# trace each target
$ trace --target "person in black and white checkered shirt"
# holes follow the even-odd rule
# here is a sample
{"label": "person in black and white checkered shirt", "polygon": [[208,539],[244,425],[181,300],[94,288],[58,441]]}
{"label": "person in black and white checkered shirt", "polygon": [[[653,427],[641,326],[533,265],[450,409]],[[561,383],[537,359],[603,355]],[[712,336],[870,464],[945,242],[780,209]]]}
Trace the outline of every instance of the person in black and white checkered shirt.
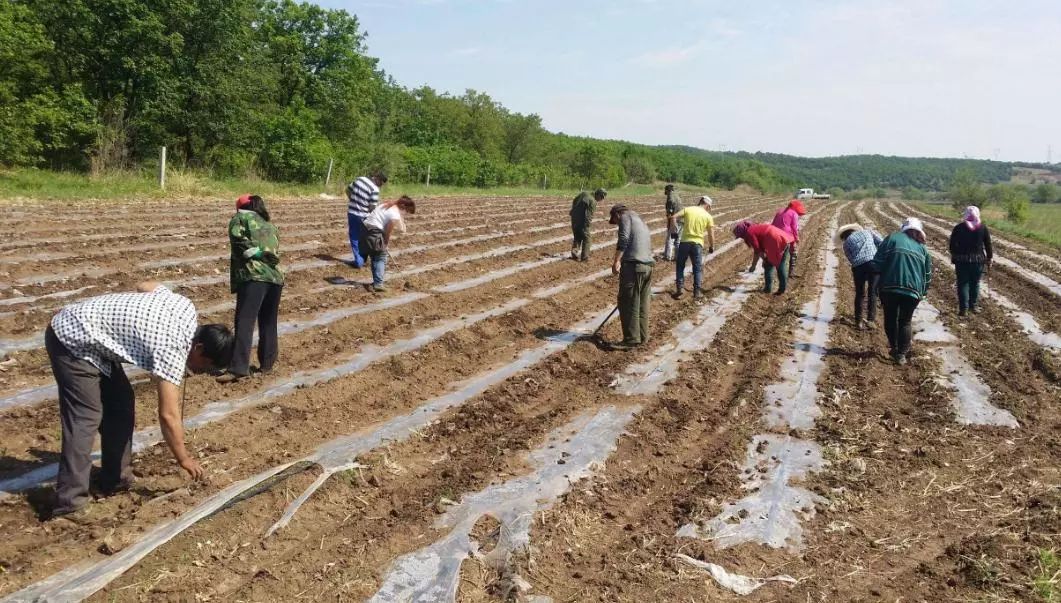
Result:
{"label": "person in black and white checkered shirt", "polygon": [[131,480],[130,466],[135,404],[134,393],[121,364],[131,364],[151,373],[158,393],[161,433],[179,464],[195,479],[202,477],[202,468],[185,450],[180,403],[180,387],[186,372],[199,373],[226,367],[232,355],[233,336],[225,325],[197,325],[197,313],[191,301],[156,283],[141,283],[136,293],[105,294],[66,307],[53,317],[44,338],[59,392],[62,447],[53,518],[80,510],[89,501],[89,483],[95,432],[100,432],[102,465],[98,488],[105,494],[126,487]]}

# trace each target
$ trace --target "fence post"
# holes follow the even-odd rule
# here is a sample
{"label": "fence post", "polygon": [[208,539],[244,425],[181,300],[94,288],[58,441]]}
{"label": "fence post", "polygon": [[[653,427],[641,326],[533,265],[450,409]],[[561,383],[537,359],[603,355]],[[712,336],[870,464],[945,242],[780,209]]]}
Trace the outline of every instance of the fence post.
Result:
{"label": "fence post", "polygon": [[165,190],[166,164],[166,147],[162,145],[160,153],[159,180],[159,185],[161,190]]}
{"label": "fence post", "polygon": [[544,176],[543,185],[543,189],[548,189],[548,176],[546,173]]}
{"label": "fence post", "polygon": [[326,176],[325,188],[329,187],[333,168],[334,159],[330,157],[329,161],[328,168]]}
{"label": "fence post", "polygon": [[426,183],[425,187],[429,188],[430,186],[431,174],[431,166],[430,163],[427,167],[426,179]]}

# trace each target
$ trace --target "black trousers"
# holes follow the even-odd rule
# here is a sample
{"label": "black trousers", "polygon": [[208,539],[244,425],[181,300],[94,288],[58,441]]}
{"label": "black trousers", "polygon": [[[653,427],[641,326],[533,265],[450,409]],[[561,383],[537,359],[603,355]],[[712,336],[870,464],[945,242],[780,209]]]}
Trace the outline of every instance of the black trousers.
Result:
{"label": "black trousers", "polygon": [[875,322],[877,309],[877,289],[880,273],[875,271],[873,262],[867,262],[859,266],[852,268],[855,290],[854,313],[856,322],[863,318],[863,308],[866,308],[866,318],[871,322]]}
{"label": "black trousers", "polygon": [[920,300],[907,295],[894,293],[882,292],[881,296],[884,318],[884,327],[892,355],[904,355],[910,352],[912,337],[912,316]]}
{"label": "black trousers", "polygon": [[255,325],[257,321],[259,335],[257,353],[260,369],[266,372],[272,369],[278,356],[278,338],[277,327],[282,285],[252,281],[244,284],[238,289],[235,316],[235,346],[228,372],[238,375],[248,375],[250,371],[249,365]]}
{"label": "black trousers", "polygon": [[45,345],[58,388],[61,434],[61,455],[56,486],[56,503],[53,512],[59,514],[74,511],[88,503],[90,496],[90,480],[95,434],[100,433],[102,469],[99,478],[99,485],[102,490],[112,490],[124,481],[133,479],[130,463],[135,414],[134,392],[121,365],[112,362],[109,376],[105,375],[92,363],[72,355],[49,326],[45,334]]}

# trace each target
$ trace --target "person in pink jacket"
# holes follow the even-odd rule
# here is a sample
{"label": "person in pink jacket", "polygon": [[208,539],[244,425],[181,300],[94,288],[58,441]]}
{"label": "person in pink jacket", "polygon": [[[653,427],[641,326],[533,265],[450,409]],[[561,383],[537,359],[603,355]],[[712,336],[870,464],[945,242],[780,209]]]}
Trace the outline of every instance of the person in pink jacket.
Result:
{"label": "person in pink jacket", "polygon": [[799,241],[799,217],[805,215],[806,210],[802,202],[797,199],[793,199],[786,207],[778,211],[773,218],[772,225],[791,235],[794,241],[790,246],[788,262],[788,276],[794,276],[794,266],[796,261],[797,249],[797,245]]}

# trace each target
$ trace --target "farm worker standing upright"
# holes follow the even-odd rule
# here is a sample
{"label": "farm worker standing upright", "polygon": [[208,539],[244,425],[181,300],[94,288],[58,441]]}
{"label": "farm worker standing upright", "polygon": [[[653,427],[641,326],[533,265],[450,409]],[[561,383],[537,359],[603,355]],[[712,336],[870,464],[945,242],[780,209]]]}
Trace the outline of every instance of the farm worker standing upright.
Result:
{"label": "farm worker standing upright", "polygon": [[197,311],[190,300],[156,283],[139,283],[138,292],[101,295],[68,306],[55,315],[45,333],[45,345],[58,388],[62,441],[53,518],[81,510],[88,502],[94,440],[97,432],[101,438],[102,469],[97,487],[104,495],[126,489],[132,481],[131,458],[135,407],[134,392],[121,364],[132,364],[150,373],[158,394],[158,412],[162,436],[180,466],[194,479],[202,478],[203,468],[188,454],[184,443],[180,388],[186,372],[201,373],[228,367],[232,354],[233,336],[225,325],[216,324],[197,326]]}
{"label": "farm worker standing upright", "polygon": [[[678,245],[682,227],[682,221],[672,222],[668,221],[668,235],[665,244],[663,260],[672,261],[675,259],[675,250]],[[664,189],[666,196],[665,208],[668,219],[673,215],[683,208],[682,201],[677,193],[673,184],[667,184]]]}
{"label": "farm worker standing upright", "polygon": [[360,241],[364,234],[363,220],[376,208],[379,202],[380,191],[389,179],[384,172],[377,172],[372,175],[359,177],[348,185],[346,190],[348,199],[348,221],[349,239],[353,258],[351,265],[359,269],[364,266],[364,255],[359,250]]}
{"label": "farm worker standing upright", "polygon": [[806,210],[802,202],[798,199],[792,199],[788,205],[776,213],[773,219],[772,225],[784,231],[792,236],[793,241],[789,249],[789,263],[788,268],[789,276],[794,276],[794,266],[796,261],[797,247],[799,240],[799,217],[805,215]]}
{"label": "farm worker standing upright", "polygon": [[[865,330],[876,318],[877,292],[879,273],[873,261],[882,238],[876,231],[864,229],[860,224],[849,224],[840,227],[838,231],[845,255],[851,265],[855,291],[854,306],[854,320],[859,330]],[[868,322],[862,318],[864,305],[867,310],[866,315]]]}
{"label": "farm worker standing upright", "polygon": [[920,301],[926,296],[931,279],[931,258],[924,245],[925,236],[921,220],[911,217],[904,221],[899,232],[894,233],[885,238],[878,247],[874,262],[880,272],[879,287],[884,316],[884,327],[889,342],[891,358],[898,364],[906,364],[912,340],[912,316]]}
{"label": "farm worker standing upright", "polygon": [[986,266],[989,270],[993,255],[990,233],[986,225],[981,221],[979,208],[971,205],[964,210],[963,220],[953,228],[949,241],[949,248],[952,262],[955,266],[959,316],[965,316],[968,311],[979,313],[980,309],[978,305],[980,281]]}
{"label": "farm worker standing upright", "polygon": [[621,204],[611,207],[609,224],[618,226],[617,244],[613,260],[612,273],[620,276],[618,299],[618,305],[624,338],[617,348],[632,348],[647,342],[648,338],[648,321],[650,305],[652,271],[654,263],[649,229],[639,215]]}
{"label": "farm worker standing upright", "polygon": [[384,280],[389,244],[393,231],[397,228],[399,232],[405,232],[406,228],[404,218],[405,214],[415,214],[415,202],[409,197],[403,195],[399,200],[382,203],[364,219],[364,232],[360,245],[360,249],[365,261],[371,261],[371,268],[373,281],[372,288],[375,292],[385,291]]}
{"label": "farm worker standing upright", "polygon": [[709,196],[701,196],[697,205],[681,209],[669,217],[669,224],[673,224],[682,219],[684,224],[677,252],[675,299],[679,298],[683,295],[684,273],[687,261],[691,260],[694,285],[693,300],[697,302],[702,301],[702,282],[703,248],[708,246],[708,253],[714,253],[714,237],[713,233],[714,219],[708,211],[714,202]]}
{"label": "farm worker standing upright", "polygon": [[230,220],[228,230],[231,250],[230,263],[231,292],[236,294],[235,325],[235,343],[232,359],[227,372],[216,380],[221,383],[231,383],[250,375],[250,357],[256,321],[259,333],[257,352],[260,372],[266,373],[271,371],[278,356],[278,315],[284,276],[279,267],[280,258],[278,232],[261,197],[256,195],[243,195],[237,201],[237,212]]}
{"label": "farm worker standing upright", "polygon": [[772,289],[774,268],[778,272],[779,288],[776,294],[781,295],[787,290],[788,278],[788,257],[793,239],[790,234],[770,224],[754,224],[748,221],[743,221],[734,226],[733,231],[734,236],[743,240],[753,250],[753,261],[747,272],[754,272],[760,259],[764,259],[764,292],[770,293]]}
{"label": "farm worker standing upright", "polygon": [[596,205],[606,197],[607,193],[604,188],[599,188],[591,194],[584,191],[574,198],[569,214],[570,216],[573,234],[573,244],[571,252],[572,259],[579,259],[585,261],[589,260],[591,249],[591,235],[590,231],[593,215],[596,209]]}

